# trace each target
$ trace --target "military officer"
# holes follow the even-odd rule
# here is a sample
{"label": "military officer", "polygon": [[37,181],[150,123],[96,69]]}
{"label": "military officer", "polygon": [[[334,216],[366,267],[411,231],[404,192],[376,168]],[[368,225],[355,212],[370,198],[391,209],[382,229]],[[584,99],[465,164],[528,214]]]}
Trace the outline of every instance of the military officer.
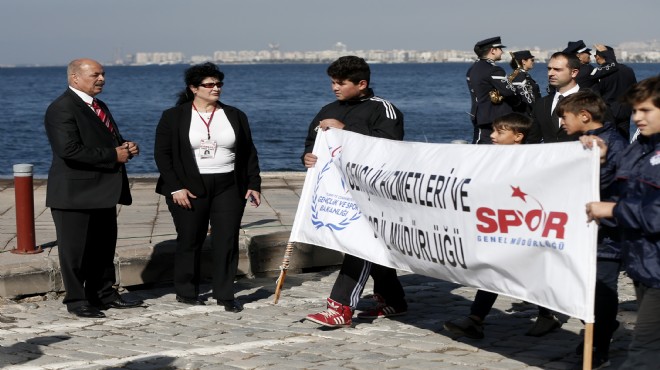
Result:
{"label": "military officer", "polygon": [[471,118],[474,130],[472,144],[491,144],[490,136],[494,119],[509,113],[513,112],[513,107],[519,105],[520,101],[513,86],[508,80],[504,69],[494,64],[501,59],[505,46],[501,44],[501,38],[497,36],[477,42],[474,47],[474,51],[478,59],[469,69],[466,74],[467,83],[471,96]]}
{"label": "military officer", "polygon": [[513,84],[516,89],[517,93],[521,99],[522,104],[517,107],[516,111],[527,114],[531,116],[531,112],[534,102],[541,98],[540,88],[538,84],[529,73],[530,70],[534,68],[535,56],[528,50],[512,52],[512,58],[510,64],[513,70],[508,79]]}
{"label": "military officer", "polygon": [[591,88],[599,81],[591,76],[594,66],[590,65],[591,59],[591,49],[587,48],[582,39],[577,41],[569,41],[563,52],[576,55],[580,61],[580,68],[576,80],[581,89]]}

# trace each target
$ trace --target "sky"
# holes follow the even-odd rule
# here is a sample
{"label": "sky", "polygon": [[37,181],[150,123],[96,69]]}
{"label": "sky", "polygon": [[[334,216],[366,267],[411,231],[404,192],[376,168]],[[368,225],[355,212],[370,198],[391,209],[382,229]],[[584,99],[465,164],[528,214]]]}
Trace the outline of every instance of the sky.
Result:
{"label": "sky", "polygon": [[660,0],[633,0],[626,2],[607,0],[500,1],[492,0],[190,0],[0,0],[0,65],[63,65],[76,58],[89,57],[103,62],[114,60],[116,56],[141,52],[158,52],[181,51],[188,57],[195,55],[210,55],[217,50],[267,50],[269,43],[278,43],[281,51],[315,51],[332,49],[337,42],[346,43],[348,50],[383,49],[441,50],[446,49],[471,50],[476,41],[500,35],[505,45],[522,49],[538,47],[544,49],[563,49],[568,41],[583,39],[587,44],[602,43],[613,45],[631,41],[650,41],[660,38],[657,16],[660,12]]}

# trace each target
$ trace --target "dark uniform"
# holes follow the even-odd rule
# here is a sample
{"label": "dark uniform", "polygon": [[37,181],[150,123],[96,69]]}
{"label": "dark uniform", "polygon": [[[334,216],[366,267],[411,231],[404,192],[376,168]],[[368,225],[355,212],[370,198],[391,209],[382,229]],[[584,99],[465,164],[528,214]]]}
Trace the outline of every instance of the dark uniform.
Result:
{"label": "dark uniform", "polygon": [[[494,61],[489,59],[479,59],[469,68],[466,74],[467,83],[471,96],[471,118],[474,128],[473,143],[482,144],[490,144],[490,133],[492,133],[492,124],[495,119],[509,113],[513,112],[513,107],[520,103],[519,99],[516,94],[515,89],[509,82],[504,69],[496,65]],[[503,48],[506,46],[501,45],[500,37],[495,37],[478,42],[474,48],[482,47]],[[493,102],[491,99],[491,92],[498,94],[504,99],[500,102]]]}
{"label": "dark uniform", "polygon": [[633,85],[637,83],[636,77],[634,71],[629,67],[623,64],[617,62],[614,51],[610,46],[604,51],[597,51],[597,55],[603,58],[605,61],[601,66],[593,70],[591,78],[598,82],[596,91],[602,96],[614,117],[614,121],[616,126],[619,131],[625,138],[629,138],[630,124],[630,117],[632,113],[632,107],[628,104],[619,101],[619,98]]}
{"label": "dark uniform", "polygon": [[[535,101],[541,98],[540,88],[538,84],[526,70],[520,64],[518,69],[517,67],[509,76],[509,80],[516,90],[516,94],[520,97],[522,103],[513,109],[518,112],[527,114],[531,116],[531,112]],[[519,61],[529,59],[535,57],[527,50],[513,52],[513,58]]]}
{"label": "dark uniform", "polygon": [[[596,85],[598,81],[592,78],[592,72],[595,67],[588,63],[581,63],[579,71],[576,80],[581,89],[589,88],[592,89],[594,85]],[[566,53],[577,54],[586,53],[590,54],[591,49],[587,48],[583,40],[576,41],[569,41],[567,47],[562,51]]]}

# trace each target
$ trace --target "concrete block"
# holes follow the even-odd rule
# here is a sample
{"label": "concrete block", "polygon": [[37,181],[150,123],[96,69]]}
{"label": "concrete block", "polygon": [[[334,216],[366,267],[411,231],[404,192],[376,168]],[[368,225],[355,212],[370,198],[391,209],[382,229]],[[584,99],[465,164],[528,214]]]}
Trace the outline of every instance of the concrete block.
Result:
{"label": "concrete block", "polygon": [[[22,262],[17,262],[2,270],[2,275],[0,275],[0,297],[9,298],[39,294],[50,291],[62,291],[63,286],[57,257],[52,258],[45,255],[44,258],[27,260]],[[19,258],[23,256],[19,255],[10,255],[8,254],[3,257],[10,258]]]}
{"label": "concrete block", "polygon": [[[266,235],[254,236],[249,249],[250,255],[250,263],[253,274],[279,272],[289,238],[290,232],[284,231]],[[343,254],[336,251],[308,244],[300,243],[296,243],[289,261],[289,270],[300,271],[304,268],[314,268],[340,265],[343,260]]]}

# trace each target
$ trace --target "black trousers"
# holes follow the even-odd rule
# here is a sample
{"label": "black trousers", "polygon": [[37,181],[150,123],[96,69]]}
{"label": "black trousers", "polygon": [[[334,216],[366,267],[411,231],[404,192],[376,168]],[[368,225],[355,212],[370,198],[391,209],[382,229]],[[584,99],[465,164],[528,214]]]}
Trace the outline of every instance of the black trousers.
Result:
{"label": "black trousers", "polygon": [[104,209],[77,210],[59,209],[50,209],[56,229],[60,267],[66,293],[63,302],[70,309],[89,304],[96,305],[106,304],[113,301],[119,297],[113,286],[116,282],[114,262],[117,234],[116,207]]}
{"label": "black trousers", "polygon": [[185,209],[173,203],[172,198],[167,197],[167,203],[174,222],[177,233],[177,242],[174,278],[175,291],[177,295],[187,298],[196,298],[199,293],[199,287],[201,272],[201,250],[207,235],[209,222],[211,227],[212,263],[212,285],[213,291],[212,298],[220,300],[229,300],[234,299],[233,283],[238,267],[238,246],[240,225],[246,202],[242,193],[240,194],[234,178],[234,172],[229,173],[201,175],[208,194],[190,200],[192,205],[192,209]]}
{"label": "black trousers", "polygon": [[595,294],[595,302],[594,313],[595,319],[593,337],[593,344],[597,351],[606,355],[608,354],[612,337],[616,326],[616,319],[618,312],[618,279],[621,266],[621,261],[617,259],[611,259],[597,258],[597,270]]}
{"label": "black trousers", "polygon": [[644,370],[657,369],[658,362],[660,355],[660,314],[660,289],[651,287],[637,281],[633,281],[635,289],[638,307],[637,314],[637,318],[632,340],[629,347],[626,360],[619,369],[632,370]]}
{"label": "black trousers", "polygon": [[330,298],[344,305],[347,305],[354,309],[356,308],[369,276],[372,276],[374,283],[374,293],[380,294],[385,300],[388,305],[399,307],[407,308],[404,290],[397,276],[395,269],[376,264],[370,262],[348,254],[345,254],[341,269],[337,278],[333,286]]}
{"label": "black trousers", "polygon": [[[482,290],[478,290],[475,296],[475,298],[471,306],[470,314],[479,317],[483,321],[488,314],[491,310],[498,296],[498,294]],[[542,306],[538,306],[538,312],[540,316],[548,316],[553,313],[547,308]]]}

